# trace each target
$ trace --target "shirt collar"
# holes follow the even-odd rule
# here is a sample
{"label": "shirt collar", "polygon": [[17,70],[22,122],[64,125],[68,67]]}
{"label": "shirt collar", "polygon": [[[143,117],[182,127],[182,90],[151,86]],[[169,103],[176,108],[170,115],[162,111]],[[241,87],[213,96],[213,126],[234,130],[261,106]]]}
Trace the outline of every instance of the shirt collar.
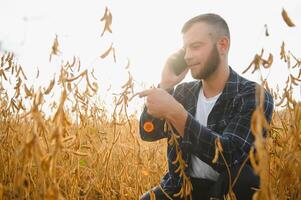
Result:
{"label": "shirt collar", "polygon": [[[228,79],[225,84],[225,86],[219,99],[230,99],[234,97],[239,91],[240,76],[229,66],[230,72],[230,74]],[[201,88],[202,86],[202,81],[199,80],[197,86],[198,84],[197,91],[196,89],[197,95],[195,96],[198,96]]]}

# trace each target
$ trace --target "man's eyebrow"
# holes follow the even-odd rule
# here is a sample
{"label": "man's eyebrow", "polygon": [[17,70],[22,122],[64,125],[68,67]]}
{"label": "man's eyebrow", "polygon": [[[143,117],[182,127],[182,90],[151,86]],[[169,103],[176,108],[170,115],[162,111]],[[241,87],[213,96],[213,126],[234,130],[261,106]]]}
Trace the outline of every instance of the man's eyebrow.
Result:
{"label": "man's eyebrow", "polygon": [[200,41],[196,41],[191,43],[190,43],[186,45],[182,45],[184,46],[181,48],[185,49],[187,46],[191,46],[197,44],[201,44],[205,42]]}

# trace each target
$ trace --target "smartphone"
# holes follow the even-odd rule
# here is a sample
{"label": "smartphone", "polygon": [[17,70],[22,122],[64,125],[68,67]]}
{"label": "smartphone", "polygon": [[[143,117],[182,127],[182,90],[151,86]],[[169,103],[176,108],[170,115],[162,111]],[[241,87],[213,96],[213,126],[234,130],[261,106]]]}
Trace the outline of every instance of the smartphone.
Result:
{"label": "smartphone", "polygon": [[170,60],[170,66],[173,72],[177,75],[179,75],[188,67],[186,62],[184,58],[185,54],[185,51],[183,49],[179,50],[179,51],[175,53],[174,57]]}

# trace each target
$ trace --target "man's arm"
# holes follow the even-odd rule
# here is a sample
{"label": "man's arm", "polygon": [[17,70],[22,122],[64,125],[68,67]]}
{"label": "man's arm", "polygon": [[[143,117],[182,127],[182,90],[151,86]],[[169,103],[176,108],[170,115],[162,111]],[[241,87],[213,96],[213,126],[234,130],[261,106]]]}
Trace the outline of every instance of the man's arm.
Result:
{"label": "man's arm", "polygon": [[[167,103],[171,102],[175,103],[172,105],[182,106],[177,102],[175,102],[174,98],[170,98],[173,93],[175,86],[183,80],[188,72],[188,68],[187,68],[177,76],[171,69],[171,63],[173,63],[177,56],[178,56],[179,52],[175,52],[177,53],[173,54],[168,58],[162,71],[160,84],[158,86],[161,90],[156,90],[162,95],[154,101],[155,95],[151,95],[155,93],[150,90],[141,91],[139,95],[141,97],[147,97],[147,104],[153,104],[155,101],[158,105],[158,102],[162,103],[163,107],[159,106],[159,110],[153,111],[155,110],[149,110],[146,105],[142,114],[141,114],[139,127],[140,131],[140,135],[143,140],[150,141],[154,141],[159,139],[168,137],[168,133],[164,131],[165,120],[159,120],[162,118],[166,119],[165,114],[158,116],[154,113],[159,113],[165,109],[169,111],[168,106],[164,106],[164,97],[166,97]],[[148,132],[144,130],[144,126],[146,122],[151,122],[154,126],[153,131]],[[166,90],[165,94],[161,91]],[[153,107],[152,105],[149,107]]]}
{"label": "man's arm", "polygon": [[[200,124],[191,114],[186,112],[187,116],[181,114],[173,117],[171,116],[173,124],[178,130],[184,130],[183,132],[179,132],[183,139],[183,141],[190,151],[218,171],[225,168],[225,163],[220,155],[217,163],[211,164],[215,154],[215,141],[217,137],[219,137],[223,148],[223,154],[228,165],[231,166],[236,163],[242,161],[247,156],[251,146],[253,145],[254,138],[250,129],[250,125],[252,114],[256,107],[255,96],[255,86],[250,84],[242,93],[240,99],[240,108],[238,112],[231,120],[221,135]],[[268,121],[270,122],[273,110],[273,100],[270,94],[265,91],[264,114]],[[185,125],[182,124],[183,120],[185,121]],[[178,116],[183,116],[182,119]]]}

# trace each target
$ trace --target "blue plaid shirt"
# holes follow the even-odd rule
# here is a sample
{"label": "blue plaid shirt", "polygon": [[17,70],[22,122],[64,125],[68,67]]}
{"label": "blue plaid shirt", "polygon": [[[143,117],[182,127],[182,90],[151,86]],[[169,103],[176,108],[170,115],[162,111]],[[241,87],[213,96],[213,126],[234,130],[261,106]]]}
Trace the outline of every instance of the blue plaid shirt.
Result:
{"label": "blue plaid shirt", "polygon": [[[257,83],[248,80],[240,76],[230,66],[230,75],[226,83],[222,93],[217,100],[208,117],[207,123],[207,127],[202,125],[195,119],[195,115],[198,98],[202,82],[196,81],[179,84],[175,89],[168,92],[173,95],[176,100],[184,106],[188,113],[188,117],[185,124],[184,135],[178,139],[183,158],[189,166],[190,162],[191,154],[195,155],[201,160],[205,162],[218,172],[221,172],[226,169],[226,165],[220,155],[215,165],[212,163],[215,153],[215,140],[219,136],[223,149],[223,154],[229,167],[242,162],[247,158],[250,149],[253,144],[254,137],[250,129],[250,123],[252,114],[255,109],[257,104],[256,97],[256,87]],[[155,141],[164,138],[170,138],[172,132],[165,132],[164,127],[165,121],[153,117],[146,112],[146,106],[140,118],[140,135],[143,140],[148,141]],[[162,188],[167,191],[177,191],[181,186],[182,180],[174,170],[178,168],[178,163],[174,164],[172,163],[176,158],[176,150],[174,145],[168,144],[167,150],[168,166],[168,171],[162,179],[161,184]],[[271,121],[272,114],[274,105],[272,96],[265,90],[264,109],[264,113],[268,121]],[[143,128],[143,124],[147,121],[152,121],[155,127],[151,133],[146,133]],[[186,167],[186,174],[188,175],[189,167]]]}

